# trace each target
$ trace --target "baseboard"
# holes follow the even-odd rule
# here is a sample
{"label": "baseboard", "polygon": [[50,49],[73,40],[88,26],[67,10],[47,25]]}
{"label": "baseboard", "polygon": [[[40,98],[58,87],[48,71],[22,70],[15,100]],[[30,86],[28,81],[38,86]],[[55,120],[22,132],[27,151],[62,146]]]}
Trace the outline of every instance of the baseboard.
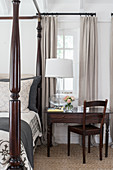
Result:
{"label": "baseboard", "polygon": [[[63,136],[59,135],[61,136],[58,135],[54,136],[54,138],[55,143],[57,143],[62,144],[60,143],[64,144],[67,144],[67,136],[65,136],[67,135]],[[75,144],[79,143],[79,136],[74,137],[76,136],[72,136],[71,139],[71,143],[77,143]]]}

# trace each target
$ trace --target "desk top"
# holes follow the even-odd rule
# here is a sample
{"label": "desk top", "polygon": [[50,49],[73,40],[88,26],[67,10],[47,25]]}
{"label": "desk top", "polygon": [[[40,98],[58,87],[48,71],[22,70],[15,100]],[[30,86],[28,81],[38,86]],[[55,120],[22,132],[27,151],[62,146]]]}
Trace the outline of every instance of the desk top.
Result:
{"label": "desk top", "polygon": [[[62,111],[60,112],[61,111],[56,112],[58,111],[54,111],[48,112],[47,109],[49,108],[46,108],[46,113],[51,114],[52,113],[53,114],[57,114],[55,113],[60,114],[65,114],[63,113],[68,114],[83,114],[83,107],[77,106],[79,107],[74,107],[72,111],[73,112],[68,112],[64,110],[62,113]],[[103,108],[99,107],[97,108],[87,108],[86,113],[87,114],[99,113],[103,113]],[[106,110],[106,114],[113,114],[113,112],[109,109],[107,108]]]}

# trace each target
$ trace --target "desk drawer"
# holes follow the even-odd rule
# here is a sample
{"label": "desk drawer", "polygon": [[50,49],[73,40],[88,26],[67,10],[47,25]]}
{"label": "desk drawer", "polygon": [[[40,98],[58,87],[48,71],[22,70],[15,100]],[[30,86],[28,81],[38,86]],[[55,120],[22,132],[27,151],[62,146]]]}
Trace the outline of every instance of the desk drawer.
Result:
{"label": "desk drawer", "polygon": [[80,114],[81,115],[67,114],[51,114],[53,115],[49,115],[49,120],[53,123],[82,123],[83,120],[82,119],[83,116]]}

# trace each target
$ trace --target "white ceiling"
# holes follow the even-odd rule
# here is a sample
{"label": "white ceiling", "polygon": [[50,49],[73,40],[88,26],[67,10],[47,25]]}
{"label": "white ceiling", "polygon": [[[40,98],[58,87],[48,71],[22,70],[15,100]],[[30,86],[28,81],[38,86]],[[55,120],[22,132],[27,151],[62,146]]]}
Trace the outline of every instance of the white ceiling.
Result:
{"label": "white ceiling", "polygon": [[[101,9],[101,6],[105,6],[105,8],[112,6],[113,7],[113,0],[37,0],[37,2],[39,6],[41,12],[75,12],[83,10],[83,9],[85,10],[89,9],[86,7],[90,7],[90,9],[96,10],[96,8],[94,8],[94,5],[100,6]],[[33,0],[21,0],[20,7],[20,15],[35,15],[37,11],[33,3]],[[12,15],[12,1],[10,0],[0,0],[0,15]],[[112,8],[110,8],[111,13],[112,12],[111,10]]]}
{"label": "white ceiling", "polygon": [[74,4],[79,3],[80,0],[64,0],[66,1],[62,0],[48,0],[48,4],[49,4],[53,3],[51,4],[58,3],[60,6],[60,3],[66,3],[64,4],[69,3],[76,3]]}
{"label": "white ceiling", "polygon": [[[46,3],[49,5],[46,5],[47,8],[42,9],[49,12],[78,12],[85,11],[98,12],[99,10],[102,11],[107,10],[111,12],[112,12],[113,6],[113,0],[43,0],[43,3],[47,2]],[[36,0],[38,1],[40,0]]]}
{"label": "white ceiling", "polygon": [[87,4],[88,3],[98,3],[96,4],[101,3],[103,4],[106,3],[104,4],[109,3],[113,4],[113,0],[85,0]]}

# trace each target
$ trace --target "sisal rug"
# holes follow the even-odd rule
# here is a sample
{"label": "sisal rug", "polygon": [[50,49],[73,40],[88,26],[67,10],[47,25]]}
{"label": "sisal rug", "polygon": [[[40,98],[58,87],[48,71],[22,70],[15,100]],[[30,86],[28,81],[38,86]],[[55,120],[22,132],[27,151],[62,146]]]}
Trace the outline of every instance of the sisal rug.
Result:
{"label": "sisal rug", "polygon": [[113,148],[112,150],[109,146],[109,153],[107,158],[105,158],[105,148],[103,148],[103,159],[101,162],[99,159],[99,148],[97,147],[92,147],[91,149],[91,153],[87,153],[87,147],[86,150],[86,164],[83,164],[82,161],[82,147],[79,145],[75,144],[71,144],[70,156],[67,156],[67,145],[63,144],[62,144],[60,145],[59,145],[51,147],[50,156],[51,157],[47,157],[47,150],[46,146],[41,146],[36,149],[34,157],[34,170],[113,170]]}

